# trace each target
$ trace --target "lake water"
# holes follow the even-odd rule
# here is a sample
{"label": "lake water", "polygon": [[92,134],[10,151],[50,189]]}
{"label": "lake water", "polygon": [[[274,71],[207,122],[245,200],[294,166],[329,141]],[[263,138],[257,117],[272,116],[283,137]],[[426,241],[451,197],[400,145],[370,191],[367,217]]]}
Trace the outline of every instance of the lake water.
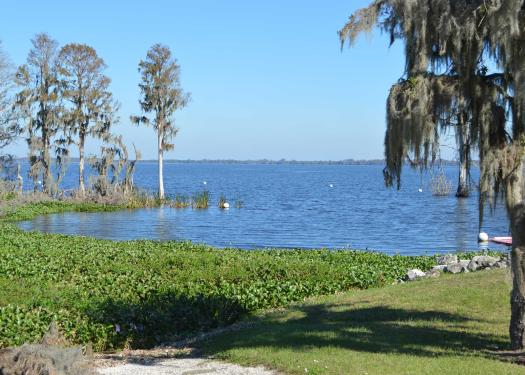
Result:
{"label": "lake water", "polygon": [[[421,176],[415,171],[404,169],[402,190],[388,189],[383,185],[382,166],[229,164],[165,163],[165,187],[168,195],[182,194],[190,195],[206,188],[210,193],[210,208],[205,210],[168,208],[142,209],[108,213],[71,213],[43,216],[19,224],[22,229],[90,236],[118,240],[144,239],[169,240],[188,240],[220,247],[257,248],[347,248],[377,250],[390,253],[415,254],[477,249],[478,220],[477,193],[466,199],[456,199],[454,195],[457,172],[457,167],[445,167],[445,174],[453,183],[453,193],[445,197],[433,197],[428,186],[430,175]],[[492,236],[509,234],[508,222],[503,207],[498,206],[493,214],[487,213],[483,229]],[[157,178],[155,162],[138,163],[135,176],[136,185],[144,189],[155,191]],[[232,207],[228,211],[216,208],[220,194],[226,196]],[[71,175],[65,180],[64,187],[69,188],[76,185],[75,165],[71,165]],[[234,208],[236,199],[244,201],[241,208]],[[507,248],[490,244],[490,248],[503,249]],[[478,171],[473,170],[473,178],[477,178]]]}

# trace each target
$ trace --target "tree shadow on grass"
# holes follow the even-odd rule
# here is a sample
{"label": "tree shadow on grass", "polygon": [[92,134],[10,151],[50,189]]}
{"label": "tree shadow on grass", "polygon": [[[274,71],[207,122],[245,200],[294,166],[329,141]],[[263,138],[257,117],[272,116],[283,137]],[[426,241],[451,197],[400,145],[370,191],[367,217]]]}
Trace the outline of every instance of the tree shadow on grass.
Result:
{"label": "tree shadow on grass", "polygon": [[492,357],[487,349],[502,349],[507,347],[508,337],[479,332],[479,326],[489,323],[456,314],[440,311],[423,311],[393,308],[384,306],[347,306],[341,305],[333,306],[321,304],[291,308],[291,318],[276,313],[271,316],[263,319],[253,328],[226,336],[216,338],[201,344],[204,352],[210,355],[236,348],[253,348],[262,347],[274,349],[283,349],[301,352],[312,348],[335,347],[359,352],[405,354],[425,357],[471,355]]}
{"label": "tree shadow on grass", "polygon": [[92,323],[101,324],[110,328],[112,332],[106,338],[108,346],[119,349],[124,347],[136,349],[148,349],[163,343],[175,341],[183,337],[234,323],[247,314],[247,310],[235,300],[223,296],[205,295],[200,294],[191,296],[180,293],[166,292],[164,293],[153,293],[139,300],[129,301],[116,299],[107,299],[101,302],[92,304],[84,313]]}

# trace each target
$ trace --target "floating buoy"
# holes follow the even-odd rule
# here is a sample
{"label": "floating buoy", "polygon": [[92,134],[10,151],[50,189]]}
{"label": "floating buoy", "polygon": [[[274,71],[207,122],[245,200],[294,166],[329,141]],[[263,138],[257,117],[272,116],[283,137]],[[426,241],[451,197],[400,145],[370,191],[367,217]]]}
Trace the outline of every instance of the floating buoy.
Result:
{"label": "floating buoy", "polygon": [[207,185],[207,181],[203,181],[203,184],[206,185]]}
{"label": "floating buoy", "polygon": [[332,187],[335,185],[331,184],[329,186],[330,188],[334,188]]}
{"label": "floating buoy", "polygon": [[478,236],[478,241],[481,242],[488,242],[489,238],[488,234],[485,232],[480,232]]}
{"label": "floating buoy", "polygon": [[224,202],[226,203],[223,203],[222,207],[225,209],[229,209],[230,206],[228,202]]}
{"label": "floating buoy", "polygon": [[424,189],[420,188],[419,187],[418,192],[422,193],[424,191],[422,190]]}

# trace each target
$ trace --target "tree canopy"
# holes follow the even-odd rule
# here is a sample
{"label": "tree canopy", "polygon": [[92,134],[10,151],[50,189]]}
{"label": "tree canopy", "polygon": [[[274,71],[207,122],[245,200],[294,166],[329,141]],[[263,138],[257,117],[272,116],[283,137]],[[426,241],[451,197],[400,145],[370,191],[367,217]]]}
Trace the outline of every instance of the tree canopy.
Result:
{"label": "tree canopy", "polygon": [[483,219],[483,209],[487,198],[491,202],[500,192],[505,195],[513,240],[512,267],[513,274],[512,313],[510,329],[512,345],[517,348],[525,348],[525,217],[523,164],[525,137],[525,0],[374,0],[370,6],[354,13],[339,33],[342,45],[347,41],[352,44],[361,32],[369,32],[376,26],[390,35],[391,44],[400,39],[405,45],[405,75],[391,88],[387,101],[387,128],[385,138],[386,167],[384,172],[386,185],[400,185],[403,164],[407,158],[414,164],[426,167],[434,161],[438,152],[440,131],[459,124],[467,128],[473,141],[477,141],[480,163],[480,227]]}

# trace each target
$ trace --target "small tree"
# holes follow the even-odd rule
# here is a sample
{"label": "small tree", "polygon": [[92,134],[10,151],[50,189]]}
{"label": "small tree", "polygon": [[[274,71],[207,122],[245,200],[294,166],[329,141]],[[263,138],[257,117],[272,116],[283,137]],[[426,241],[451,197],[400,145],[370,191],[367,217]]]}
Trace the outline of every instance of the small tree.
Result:
{"label": "small tree", "polygon": [[64,115],[64,123],[69,135],[78,135],[79,165],[79,188],[81,193],[85,194],[85,179],[84,174],[85,156],[84,152],[86,138],[89,134],[99,139],[109,132],[111,126],[115,121],[115,114],[118,108],[109,89],[110,79],[102,73],[107,66],[93,48],[84,44],[73,44],[66,45],[62,48],[59,55],[60,71],[63,81],[63,97],[71,103],[66,109]]}
{"label": "small tree", "polygon": [[21,89],[16,96],[16,106],[21,116],[26,119],[25,129],[27,133],[27,141],[29,148],[30,174],[33,179],[36,190],[38,178],[42,178],[42,190],[49,193],[53,184],[53,178],[51,172],[51,159],[50,154],[54,137],[60,129],[60,111],[61,111],[57,62],[57,55],[58,43],[46,34],[37,34],[31,42],[33,47],[30,51],[25,65],[20,66],[16,74],[16,82]]}
{"label": "small tree", "polygon": [[103,138],[104,144],[100,149],[100,156],[91,156],[88,160],[91,166],[98,174],[97,176],[92,176],[92,190],[101,196],[106,196],[117,193],[121,193],[125,197],[132,193],[134,188],[133,179],[136,164],[140,157],[140,153],[133,144],[135,152],[135,160],[129,160],[128,151],[121,135],[117,136],[116,135],[106,134]]}
{"label": "small tree", "polygon": [[170,141],[176,135],[178,130],[175,126],[174,114],[176,110],[184,107],[188,103],[190,95],[183,92],[179,81],[180,69],[169,48],[160,44],[156,44],[148,51],[146,59],[139,62],[139,71],[141,75],[141,82],[139,86],[142,97],[139,102],[144,114],[153,113],[152,119],[145,116],[131,116],[132,122],[139,124],[152,125],[157,132],[158,156],[158,192],[160,200],[165,198],[163,176],[163,160],[164,152],[172,150],[174,146]]}

